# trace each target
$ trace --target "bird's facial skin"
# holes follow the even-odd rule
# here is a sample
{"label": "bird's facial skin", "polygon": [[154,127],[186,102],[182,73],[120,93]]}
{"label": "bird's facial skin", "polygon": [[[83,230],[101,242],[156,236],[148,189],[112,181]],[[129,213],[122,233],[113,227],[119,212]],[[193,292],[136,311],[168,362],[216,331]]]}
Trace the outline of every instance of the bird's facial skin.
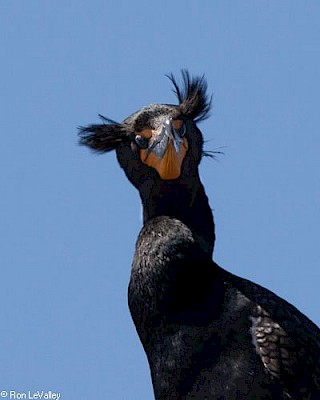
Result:
{"label": "bird's facial skin", "polygon": [[135,140],[139,148],[139,153],[141,161],[145,164],[155,169],[163,180],[170,180],[180,178],[182,164],[188,149],[188,142],[185,136],[186,128],[185,122],[179,119],[174,120],[170,118],[165,120],[157,129],[144,129],[136,136]]}

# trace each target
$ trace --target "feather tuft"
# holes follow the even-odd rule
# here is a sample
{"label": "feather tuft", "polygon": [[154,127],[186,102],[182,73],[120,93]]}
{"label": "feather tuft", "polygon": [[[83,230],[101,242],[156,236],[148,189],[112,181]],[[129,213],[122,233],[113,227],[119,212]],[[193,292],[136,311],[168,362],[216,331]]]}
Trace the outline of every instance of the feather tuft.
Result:
{"label": "feather tuft", "polygon": [[84,145],[98,152],[102,153],[114,150],[119,146],[124,143],[128,141],[128,135],[126,131],[125,126],[114,121],[99,115],[99,117],[105,122],[102,124],[94,124],[84,127],[79,127],[79,137],[80,135],[79,144]]}
{"label": "feather tuft", "polygon": [[182,115],[183,115],[197,122],[203,121],[209,117],[209,112],[211,108],[212,100],[212,96],[208,96],[207,91],[207,83],[204,76],[205,75],[192,77],[186,69],[181,70],[183,84],[180,86],[172,73],[167,75],[173,85],[173,90],[178,99]]}

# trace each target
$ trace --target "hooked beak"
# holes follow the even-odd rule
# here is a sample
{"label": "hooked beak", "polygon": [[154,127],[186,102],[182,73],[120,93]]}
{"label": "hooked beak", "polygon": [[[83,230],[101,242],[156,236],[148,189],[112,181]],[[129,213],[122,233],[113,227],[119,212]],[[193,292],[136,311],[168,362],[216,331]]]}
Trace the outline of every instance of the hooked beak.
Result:
{"label": "hooked beak", "polygon": [[148,148],[140,150],[140,158],[145,164],[156,169],[162,179],[167,180],[180,178],[182,163],[185,157],[188,147],[188,142],[184,135],[184,128],[183,121],[179,120],[169,120],[168,118],[158,130],[148,130],[144,136],[150,138],[149,142],[150,144]]}

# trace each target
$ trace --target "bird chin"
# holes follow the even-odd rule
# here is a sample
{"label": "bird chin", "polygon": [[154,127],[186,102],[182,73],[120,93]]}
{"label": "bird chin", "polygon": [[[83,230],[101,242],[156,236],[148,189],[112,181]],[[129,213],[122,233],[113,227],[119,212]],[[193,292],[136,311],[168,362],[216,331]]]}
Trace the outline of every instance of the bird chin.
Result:
{"label": "bird chin", "polygon": [[157,171],[159,175],[162,180],[174,180],[179,178],[181,174],[181,170],[183,161],[185,157],[188,147],[187,139],[183,138],[182,142],[177,151],[172,140],[168,143],[166,150],[161,158],[154,152],[147,149],[140,149],[140,157],[143,162],[147,165],[153,168]]}

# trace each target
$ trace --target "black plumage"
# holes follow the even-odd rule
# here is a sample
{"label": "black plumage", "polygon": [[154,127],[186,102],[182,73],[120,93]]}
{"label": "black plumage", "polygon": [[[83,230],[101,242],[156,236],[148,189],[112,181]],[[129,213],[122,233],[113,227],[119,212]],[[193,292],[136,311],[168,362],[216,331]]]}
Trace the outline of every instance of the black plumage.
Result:
{"label": "black plumage", "polygon": [[130,310],[139,336],[148,358],[156,400],[176,399],[281,400],[290,399],[320,400],[320,330],[293,306],[261,286],[227,272],[212,261],[215,236],[213,216],[197,169],[203,154],[203,137],[196,123],[207,117],[211,102],[206,93],[206,83],[203,77],[192,78],[187,72],[182,71],[183,83],[181,88],[170,74],[179,105],[150,105],[131,115],[121,123],[105,119],[101,125],[92,125],[80,129],[80,143],[100,152],[116,150],[118,160],[129,180],[139,191],[143,206],[144,224],[137,241],[128,293]]}

